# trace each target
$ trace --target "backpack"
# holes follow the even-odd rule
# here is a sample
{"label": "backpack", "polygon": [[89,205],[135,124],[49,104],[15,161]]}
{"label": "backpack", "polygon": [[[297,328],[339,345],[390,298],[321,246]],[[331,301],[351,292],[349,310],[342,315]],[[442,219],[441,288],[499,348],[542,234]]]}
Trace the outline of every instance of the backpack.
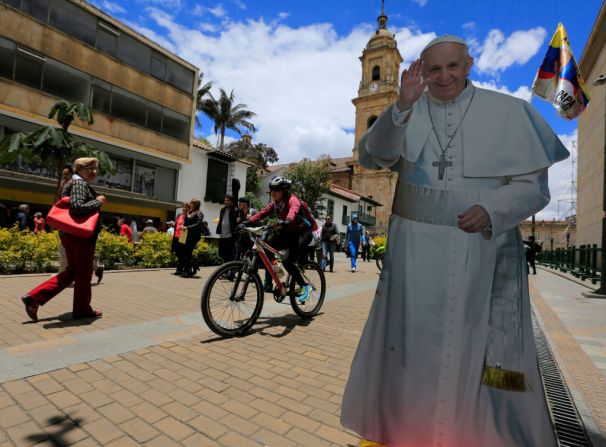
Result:
{"label": "backpack", "polygon": [[319,227],[318,226],[316,221],[307,203],[297,197],[301,205],[298,217],[300,218],[302,225],[312,229],[312,231],[317,231]]}

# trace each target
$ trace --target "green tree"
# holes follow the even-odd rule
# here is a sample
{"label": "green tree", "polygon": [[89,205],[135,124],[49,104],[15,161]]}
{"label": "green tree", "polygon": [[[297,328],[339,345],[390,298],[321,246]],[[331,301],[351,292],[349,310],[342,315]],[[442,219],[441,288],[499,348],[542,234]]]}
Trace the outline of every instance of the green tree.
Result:
{"label": "green tree", "polygon": [[89,125],[93,124],[94,120],[91,110],[83,104],[77,102],[73,103],[63,100],[58,100],[53,106],[47,116],[51,119],[55,119],[60,127],[50,126],[44,126],[32,132],[22,132],[9,135],[0,142],[0,164],[12,164],[20,157],[27,163],[41,164],[56,174],[58,187],[60,185],[62,169],[70,162],[79,157],[94,157],[98,159],[101,173],[108,171],[113,172],[114,168],[109,158],[105,152],[93,148],[87,144],[75,138],[69,132],[70,125],[77,119],[82,122]]}
{"label": "green tree", "polygon": [[233,89],[228,97],[224,90],[220,88],[220,96],[217,100],[209,91],[207,97],[198,105],[198,109],[208,116],[214,123],[214,130],[215,134],[219,133],[220,140],[219,147],[222,151],[224,144],[224,137],[227,129],[233,130],[242,136],[241,128],[245,128],[252,132],[256,131],[255,127],[249,120],[256,116],[254,112],[247,110],[247,104],[235,104],[235,98]]}
{"label": "green tree", "polygon": [[[202,106],[207,97],[210,93],[212,86],[212,81],[203,84],[204,73],[201,72],[198,79],[198,83],[199,87],[197,93],[196,106],[197,112],[203,112]],[[197,113],[195,117],[195,125],[201,128],[202,124],[197,115]]]}
{"label": "green tree", "polygon": [[284,175],[293,181],[292,191],[301,199],[307,202],[314,215],[318,215],[325,207],[323,203],[324,196],[330,191],[331,178],[331,159],[327,154],[314,161],[304,158],[301,162],[290,164]]}
{"label": "green tree", "polygon": [[253,144],[248,137],[241,140],[228,144],[225,150],[236,157],[255,164],[247,168],[246,187],[246,191],[257,193],[260,186],[261,178],[259,171],[261,169],[267,168],[268,164],[278,162],[278,157],[277,152],[273,148],[261,143]]}

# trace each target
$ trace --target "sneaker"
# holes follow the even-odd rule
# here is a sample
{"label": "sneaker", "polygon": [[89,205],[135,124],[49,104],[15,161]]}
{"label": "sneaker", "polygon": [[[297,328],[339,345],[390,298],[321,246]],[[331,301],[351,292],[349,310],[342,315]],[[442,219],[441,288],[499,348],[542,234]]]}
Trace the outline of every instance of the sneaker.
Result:
{"label": "sneaker", "polygon": [[306,285],[301,288],[301,290],[300,294],[298,298],[300,304],[304,304],[309,297],[311,293],[312,289],[310,285]]}
{"label": "sneaker", "polygon": [[95,270],[95,274],[97,277],[97,283],[98,285],[101,281],[103,277],[104,271],[104,267],[100,266]]}
{"label": "sneaker", "polygon": [[356,272],[356,268],[354,267],[352,267],[351,270],[352,273],[355,273]]}
{"label": "sneaker", "polygon": [[38,304],[34,302],[32,298],[26,295],[27,296],[25,296],[21,298],[23,303],[25,307],[25,310],[27,314],[33,322],[37,322],[38,321],[37,312],[38,308]]}

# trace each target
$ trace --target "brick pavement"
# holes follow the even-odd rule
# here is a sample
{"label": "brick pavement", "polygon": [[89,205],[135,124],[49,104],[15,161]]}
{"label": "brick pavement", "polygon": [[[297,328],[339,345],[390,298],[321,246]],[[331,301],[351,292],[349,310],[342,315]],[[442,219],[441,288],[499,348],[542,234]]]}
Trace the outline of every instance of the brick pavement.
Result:
{"label": "brick pavement", "polygon": [[[363,264],[357,274],[346,272],[346,259],[338,259],[336,275],[328,274],[330,295],[320,316],[309,323],[300,321],[285,305],[271,305],[248,337],[224,340],[203,329],[199,309],[199,293],[208,270],[204,270],[199,278],[191,280],[176,278],[164,271],[107,274],[104,283],[94,289],[95,305],[104,310],[104,317],[89,324],[71,325],[68,313],[71,289],[42,309],[40,315],[49,319],[37,324],[24,323],[23,308],[16,298],[40,281],[42,277],[0,278],[0,300],[5,311],[0,317],[0,363],[15,358],[23,360],[23,369],[15,380],[0,380],[0,446],[47,445],[169,446],[173,445],[212,446],[338,446],[355,445],[358,439],[339,425],[340,401],[351,360],[369,308],[378,275],[374,264]],[[590,368],[590,363],[579,363],[579,342],[565,317],[566,310],[550,288],[533,278],[533,301],[550,341],[557,342],[556,355],[566,348],[575,355],[558,356],[565,372],[572,366]],[[591,388],[597,376],[578,376],[566,374],[574,393],[587,406],[597,428],[606,420],[585,394],[603,395]],[[64,365],[35,375],[26,373],[44,353]],[[154,335],[142,341],[147,345],[131,349],[136,332],[131,328]],[[76,363],[70,349],[91,357]],[[91,341],[103,347],[98,355],[91,347]],[[121,339],[112,338],[112,334],[129,334]]]}
{"label": "brick pavement", "polygon": [[[68,366],[0,384],[0,445],[108,445],[285,446],[298,445],[315,446],[356,444],[358,439],[339,425],[339,405],[352,356],[371,302],[373,288],[378,276],[375,264],[362,264],[356,275],[345,271],[346,265],[343,258],[336,266],[337,273],[328,276],[332,298],[326,301],[322,314],[311,322],[302,322],[288,306],[273,307],[271,315],[265,314],[248,337],[223,341],[204,329],[186,338],[177,333],[173,341],[157,342],[147,347]],[[52,351],[58,358],[80,337],[103,339],[109,331],[147,322],[155,324],[165,318],[196,311],[200,324],[198,295],[208,269],[196,281],[172,277],[169,271],[107,274],[103,285],[94,289],[95,304],[104,310],[104,317],[87,325],[71,326],[65,312],[70,290],[41,309],[40,316],[49,315],[49,320],[36,324],[24,323],[22,306],[15,298],[39,282],[43,277],[2,278],[2,302],[8,310],[0,319],[5,354],[31,358],[43,351]],[[356,284],[365,290],[345,298],[336,298],[338,291],[355,290]]]}

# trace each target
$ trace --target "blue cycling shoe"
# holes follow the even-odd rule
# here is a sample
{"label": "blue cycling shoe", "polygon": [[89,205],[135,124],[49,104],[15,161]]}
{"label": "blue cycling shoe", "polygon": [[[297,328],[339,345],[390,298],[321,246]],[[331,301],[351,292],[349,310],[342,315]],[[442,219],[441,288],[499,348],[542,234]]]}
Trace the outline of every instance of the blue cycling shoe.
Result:
{"label": "blue cycling shoe", "polygon": [[304,304],[309,297],[311,293],[312,289],[310,285],[306,285],[301,288],[301,292],[298,298],[300,304]]}

